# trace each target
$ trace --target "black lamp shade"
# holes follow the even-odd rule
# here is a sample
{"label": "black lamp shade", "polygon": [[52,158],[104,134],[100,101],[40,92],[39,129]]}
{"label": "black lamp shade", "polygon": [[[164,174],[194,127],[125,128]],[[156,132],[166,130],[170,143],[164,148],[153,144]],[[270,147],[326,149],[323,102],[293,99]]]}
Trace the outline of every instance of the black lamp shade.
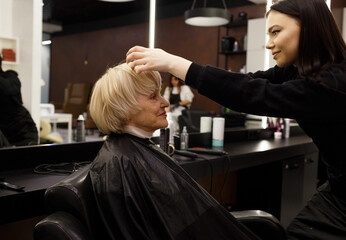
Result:
{"label": "black lamp shade", "polygon": [[197,9],[192,9],[185,11],[184,18],[185,16],[185,23],[189,25],[207,27],[220,26],[228,24],[231,18],[231,15],[228,10],[219,8],[195,8]]}

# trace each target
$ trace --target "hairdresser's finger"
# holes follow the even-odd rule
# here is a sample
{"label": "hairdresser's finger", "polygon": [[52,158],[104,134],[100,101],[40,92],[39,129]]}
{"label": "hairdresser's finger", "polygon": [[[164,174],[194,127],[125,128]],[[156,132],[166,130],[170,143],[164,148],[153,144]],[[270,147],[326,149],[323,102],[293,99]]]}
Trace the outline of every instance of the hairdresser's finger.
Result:
{"label": "hairdresser's finger", "polygon": [[144,59],[136,59],[138,60],[133,60],[129,62],[128,63],[129,67],[133,69],[137,66],[144,65],[147,63]]}
{"label": "hairdresser's finger", "polygon": [[132,62],[137,60],[142,59],[146,56],[145,53],[141,52],[133,52],[131,53],[126,57],[126,61],[127,63]]}
{"label": "hairdresser's finger", "polygon": [[132,53],[135,52],[143,52],[147,49],[145,47],[139,46],[135,46],[131,48],[130,48],[126,54],[126,56],[127,56]]}
{"label": "hairdresser's finger", "polygon": [[135,53],[131,53],[127,55],[126,58],[126,63],[129,63],[135,60],[135,59],[133,54]]}
{"label": "hairdresser's finger", "polygon": [[138,65],[134,67],[133,69],[137,74],[141,74],[140,73],[148,70],[148,67],[145,65]]}

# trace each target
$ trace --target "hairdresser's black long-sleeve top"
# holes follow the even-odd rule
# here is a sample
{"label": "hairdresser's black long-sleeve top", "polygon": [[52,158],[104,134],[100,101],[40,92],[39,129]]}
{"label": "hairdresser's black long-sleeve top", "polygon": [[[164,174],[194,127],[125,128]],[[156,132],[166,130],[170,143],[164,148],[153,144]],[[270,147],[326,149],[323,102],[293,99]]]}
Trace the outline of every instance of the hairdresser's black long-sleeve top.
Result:
{"label": "hairdresser's black long-sleeve top", "polygon": [[246,74],[234,73],[209,66],[205,66],[195,63],[191,65],[186,76],[186,84],[198,90],[198,92],[223,105],[237,111],[242,112],[259,115],[296,119],[301,128],[310,136],[319,149],[328,168],[328,170],[346,175],[346,76],[345,61],[341,64],[335,64],[327,71],[321,71],[318,78],[319,82],[306,79],[301,79],[297,78],[297,69],[292,66],[283,68],[275,67],[266,71],[262,71]]}

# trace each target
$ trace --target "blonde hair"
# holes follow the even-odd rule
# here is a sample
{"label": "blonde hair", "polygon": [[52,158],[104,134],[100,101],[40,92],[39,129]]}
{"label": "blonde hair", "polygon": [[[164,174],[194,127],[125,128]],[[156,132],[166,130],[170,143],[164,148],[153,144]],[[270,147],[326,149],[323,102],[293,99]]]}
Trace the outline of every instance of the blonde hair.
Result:
{"label": "blonde hair", "polygon": [[107,70],[105,74],[95,83],[92,94],[90,104],[90,114],[99,130],[105,134],[108,134],[112,132],[117,133],[123,133],[124,128],[128,122],[131,114],[135,114],[140,110],[138,107],[137,96],[140,95],[148,96],[161,88],[161,75],[156,71],[146,71],[138,74],[125,63],[123,63]]}

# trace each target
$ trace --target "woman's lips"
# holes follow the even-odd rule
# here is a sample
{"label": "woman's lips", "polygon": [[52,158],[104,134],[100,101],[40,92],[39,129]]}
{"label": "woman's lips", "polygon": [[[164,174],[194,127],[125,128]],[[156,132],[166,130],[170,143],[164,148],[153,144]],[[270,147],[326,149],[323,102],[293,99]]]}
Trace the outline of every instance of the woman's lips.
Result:
{"label": "woman's lips", "polygon": [[276,59],[278,54],[280,53],[278,52],[274,52],[272,53],[273,59]]}
{"label": "woman's lips", "polygon": [[159,116],[165,116],[166,117],[167,116],[166,112],[161,113]]}

